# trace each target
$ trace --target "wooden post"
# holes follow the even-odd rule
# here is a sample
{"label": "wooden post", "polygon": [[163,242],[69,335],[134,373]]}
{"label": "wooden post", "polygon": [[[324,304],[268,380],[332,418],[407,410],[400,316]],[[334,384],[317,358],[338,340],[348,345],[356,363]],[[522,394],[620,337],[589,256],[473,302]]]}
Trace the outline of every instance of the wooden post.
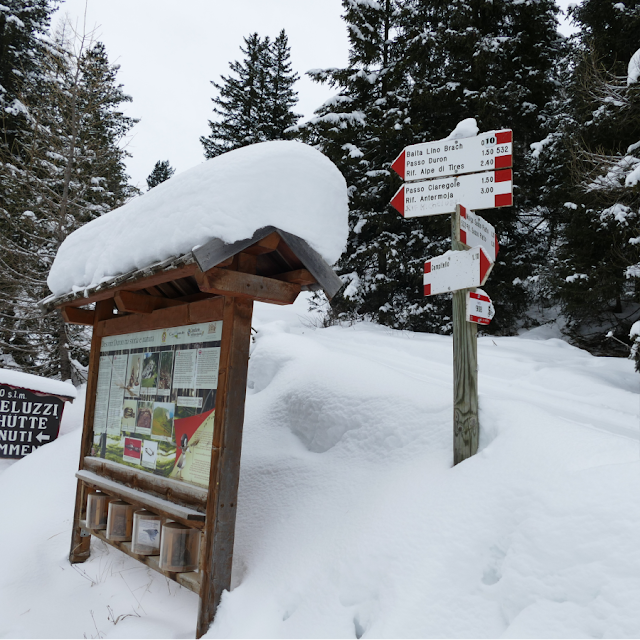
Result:
{"label": "wooden post", "polygon": [[[85,456],[90,455],[93,436],[93,426],[101,341],[101,336],[97,328],[98,323],[113,316],[113,298],[96,302],[94,325],[90,351],[89,370],[89,377],[87,381],[86,400],[80,455],[79,470],[83,469]],[[86,505],[84,484],[78,479],[72,531],[72,538],[69,559],[71,563],[82,563],[90,557],[90,537],[81,537],[81,531],[80,522],[85,516]]]}
{"label": "wooden post", "polygon": [[216,403],[212,455],[203,550],[200,567],[202,577],[196,637],[200,638],[206,633],[213,619],[223,591],[230,589],[241,450],[250,341],[253,300],[228,296],[225,301],[222,330],[220,369]]}
{"label": "wooden post", "polygon": [[[477,378],[477,325],[466,320],[466,294],[474,289],[464,289],[453,292],[453,357],[454,409],[453,413],[454,431],[454,465],[477,453],[479,440],[478,395]],[[456,212],[452,217],[452,250],[465,250],[466,246],[458,240],[459,236],[460,205],[456,205]]]}

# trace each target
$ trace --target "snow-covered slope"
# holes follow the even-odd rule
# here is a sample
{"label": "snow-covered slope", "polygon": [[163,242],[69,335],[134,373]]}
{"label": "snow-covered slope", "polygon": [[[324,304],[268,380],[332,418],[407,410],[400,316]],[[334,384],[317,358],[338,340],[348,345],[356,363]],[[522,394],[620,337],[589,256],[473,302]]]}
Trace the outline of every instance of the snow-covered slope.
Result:
{"label": "snow-covered slope", "polygon": [[[637,637],[640,630],[640,469],[638,439],[639,379],[630,361],[592,356],[538,330],[516,338],[479,339],[481,434],[480,454],[452,469],[451,464],[451,338],[400,332],[370,325],[316,329],[301,300],[291,309],[258,305],[254,324],[259,331],[252,352],[243,450],[232,592],[226,593],[208,637]],[[80,431],[73,431],[0,474],[0,548],[5,549],[0,574],[0,637],[193,637],[198,597],[94,539],[90,561],[72,568],[67,561]]]}
{"label": "snow-covered slope", "polygon": [[85,225],[68,236],[61,245],[48,277],[48,285],[55,296],[98,284],[134,269],[144,268],[156,262],[184,254],[215,237],[230,243],[251,237],[255,230],[267,226],[275,226],[303,238],[332,265],[345,249],[348,232],[348,204],[346,182],[337,167],[324,155],[310,146],[295,141],[273,141],[251,145],[221,155],[173,177],[141,196]]}

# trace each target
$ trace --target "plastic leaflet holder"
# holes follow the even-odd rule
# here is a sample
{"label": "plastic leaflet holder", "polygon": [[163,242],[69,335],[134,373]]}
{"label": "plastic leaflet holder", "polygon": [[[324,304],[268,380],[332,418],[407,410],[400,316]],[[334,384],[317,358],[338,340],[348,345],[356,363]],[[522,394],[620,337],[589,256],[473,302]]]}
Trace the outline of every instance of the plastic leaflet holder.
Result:
{"label": "plastic leaflet holder", "polygon": [[108,505],[112,498],[106,494],[96,491],[89,494],[87,498],[86,521],[87,528],[95,530],[107,528],[108,510]]}
{"label": "plastic leaflet holder", "polygon": [[160,542],[161,536],[162,518],[151,512],[143,509],[135,511],[133,515],[133,532],[131,549],[133,553],[144,555],[158,555],[160,552]]}
{"label": "plastic leaflet holder", "polygon": [[196,530],[176,522],[169,522],[163,525],[160,555],[160,569],[171,572],[188,572],[197,570],[198,566],[199,554],[200,533]]}
{"label": "plastic leaflet holder", "polygon": [[108,540],[119,541],[130,541],[132,537],[133,519],[133,506],[121,500],[114,500],[109,503],[106,536]]}

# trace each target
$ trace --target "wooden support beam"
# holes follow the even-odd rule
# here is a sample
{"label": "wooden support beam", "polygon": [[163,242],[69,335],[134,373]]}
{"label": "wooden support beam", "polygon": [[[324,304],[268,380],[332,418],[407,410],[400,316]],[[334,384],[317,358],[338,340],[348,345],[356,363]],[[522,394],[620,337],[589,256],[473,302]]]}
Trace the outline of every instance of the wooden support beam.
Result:
{"label": "wooden support beam", "polygon": [[206,633],[213,619],[223,591],[230,589],[243,425],[253,304],[251,300],[230,297],[225,299],[222,334],[219,377],[216,404],[210,475],[205,530],[205,541],[201,555],[200,573],[202,577],[196,637],[200,638]]}
{"label": "wooden support beam", "polygon": [[119,312],[126,313],[132,313],[149,314],[156,310],[170,307],[179,306],[186,303],[181,301],[169,298],[148,295],[131,291],[116,291],[114,299]]}
{"label": "wooden support beam", "polygon": [[[83,470],[85,457],[90,456],[93,437],[93,429],[101,340],[99,325],[104,321],[113,316],[113,299],[96,302],[94,325],[89,360],[89,374],[87,382],[86,401],[80,454],[79,469]],[[72,528],[72,538],[69,559],[72,564],[86,561],[90,555],[90,538],[81,536],[81,520],[86,519],[86,487],[79,479],[77,483],[76,498]]]}
{"label": "wooden support beam", "polygon": [[[469,289],[453,291],[453,337],[454,383],[454,465],[477,453],[479,441],[479,428],[477,361],[477,324],[467,321],[466,312],[466,296]],[[459,204],[456,212],[452,217],[452,247],[454,251],[466,250],[466,246],[458,241],[459,233]]]}
{"label": "wooden support beam", "polygon": [[318,282],[313,275],[306,269],[299,269],[271,276],[273,279],[304,285],[316,284]]}
{"label": "wooden support beam", "polygon": [[86,325],[93,326],[95,319],[95,310],[89,310],[73,307],[64,307],[61,309],[62,317],[66,323]]}
{"label": "wooden support beam", "polygon": [[276,232],[272,232],[252,245],[242,250],[242,253],[253,255],[257,256],[274,251],[277,249],[281,239],[280,235]]}
{"label": "wooden support beam", "polygon": [[215,267],[206,272],[195,273],[196,280],[201,291],[209,292],[231,297],[240,297],[278,304],[290,304],[294,302],[301,290],[300,285],[276,280],[271,278],[221,269]]}

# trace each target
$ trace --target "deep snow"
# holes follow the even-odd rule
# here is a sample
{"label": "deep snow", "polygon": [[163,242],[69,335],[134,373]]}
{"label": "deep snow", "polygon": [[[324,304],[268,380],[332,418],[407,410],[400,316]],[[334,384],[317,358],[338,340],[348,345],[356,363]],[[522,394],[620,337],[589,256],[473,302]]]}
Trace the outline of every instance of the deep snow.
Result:
{"label": "deep snow", "polygon": [[65,397],[76,398],[77,393],[75,387],[70,383],[34,375],[0,367],[0,383],[49,394],[60,395]]}
{"label": "deep snow", "polygon": [[[637,637],[640,633],[640,467],[638,442],[639,378],[628,360],[594,357],[561,341],[546,327],[513,338],[479,338],[481,441],[479,454],[452,469],[452,355],[449,337],[395,331],[369,324],[317,329],[302,299],[289,309],[257,304],[254,325],[258,331],[251,358],[242,461],[232,591],[225,594],[209,637]],[[94,539],[90,561],[71,568],[67,560],[80,433],[75,429],[0,474],[0,546],[5,550],[0,578],[0,637],[193,637],[198,597]]]}
{"label": "deep snow", "polygon": [[348,233],[348,207],[346,182],[337,167],[324,155],[310,146],[295,141],[272,141],[247,146],[218,156],[169,179],[143,195],[79,228],[64,240],[52,265],[47,283],[55,296],[92,286],[134,269],[140,269],[171,257],[183,255],[214,237],[230,243],[251,237],[256,229],[271,225],[304,238],[332,265],[344,251]]}

